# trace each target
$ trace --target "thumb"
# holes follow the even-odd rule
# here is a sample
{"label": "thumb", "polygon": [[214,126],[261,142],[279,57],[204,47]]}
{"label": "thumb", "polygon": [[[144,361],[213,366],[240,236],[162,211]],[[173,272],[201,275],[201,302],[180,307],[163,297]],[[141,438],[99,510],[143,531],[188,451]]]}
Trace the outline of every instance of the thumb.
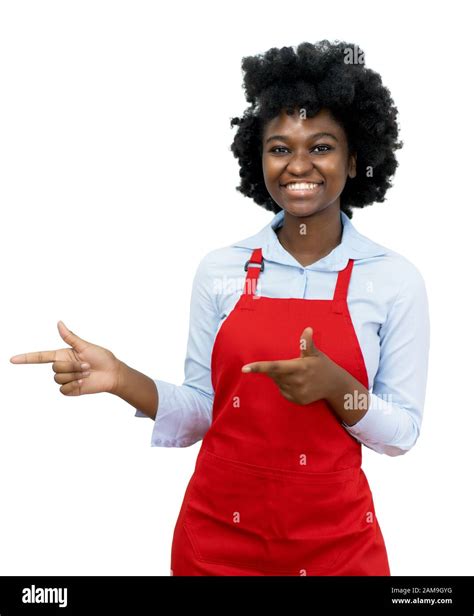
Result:
{"label": "thumb", "polygon": [[65,324],[60,320],[57,324],[59,333],[64,341],[68,344],[75,350],[79,352],[83,351],[89,344],[89,343],[82,339],[67,328]]}
{"label": "thumb", "polygon": [[300,358],[307,357],[317,355],[317,350],[314,344],[313,337],[313,330],[310,326],[304,329],[302,334],[300,338]]}

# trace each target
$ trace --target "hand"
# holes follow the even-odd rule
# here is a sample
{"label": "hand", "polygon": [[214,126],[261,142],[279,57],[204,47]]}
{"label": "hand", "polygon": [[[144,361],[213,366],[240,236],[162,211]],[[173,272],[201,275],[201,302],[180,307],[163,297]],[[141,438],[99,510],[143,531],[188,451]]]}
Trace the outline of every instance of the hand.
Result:
{"label": "hand", "polygon": [[10,362],[22,364],[45,363],[53,362],[52,368],[55,373],[54,379],[56,383],[61,384],[60,392],[65,395],[79,395],[106,392],[113,393],[117,390],[120,374],[121,363],[111,351],[82,339],[67,328],[63,322],[59,321],[57,325],[61,337],[71,348],[67,348],[50,351],[32,352],[14,356],[10,358]]}
{"label": "hand", "polygon": [[298,404],[305,405],[321,399],[327,398],[334,389],[342,368],[314,346],[312,335],[313,331],[311,327],[306,327],[303,332],[300,341],[301,357],[288,360],[264,361],[250,363],[242,367],[242,372],[264,373],[271,377],[277,385],[281,393],[286,399]]}

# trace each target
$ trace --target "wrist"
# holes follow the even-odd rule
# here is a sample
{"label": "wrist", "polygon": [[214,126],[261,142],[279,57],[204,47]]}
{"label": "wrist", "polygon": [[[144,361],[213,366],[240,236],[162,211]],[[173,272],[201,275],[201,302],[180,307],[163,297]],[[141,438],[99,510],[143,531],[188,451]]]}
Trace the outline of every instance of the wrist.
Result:
{"label": "wrist", "polygon": [[346,425],[351,426],[358,422],[368,412],[369,398],[369,392],[362,383],[353,377],[353,375],[337,364],[337,370],[334,371],[333,377],[329,380],[326,400],[340,420],[344,422]]}
{"label": "wrist", "polygon": [[324,397],[329,403],[334,402],[335,398],[339,397],[341,391],[346,390],[347,384],[347,377],[349,374],[338,364],[328,357],[326,357],[327,363],[325,396]]}
{"label": "wrist", "polygon": [[129,368],[125,363],[117,359],[116,374],[115,383],[110,392],[112,394],[122,398],[124,397],[126,381],[127,381],[127,375]]}

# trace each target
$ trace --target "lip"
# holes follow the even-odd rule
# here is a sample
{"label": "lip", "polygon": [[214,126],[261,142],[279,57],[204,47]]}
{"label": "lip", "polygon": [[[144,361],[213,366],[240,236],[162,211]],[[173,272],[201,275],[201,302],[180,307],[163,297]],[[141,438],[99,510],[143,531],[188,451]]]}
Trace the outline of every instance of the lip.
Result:
{"label": "lip", "polygon": [[[287,185],[280,185],[281,190],[286,194],[292,197],[303,198],[309,198],[313,197],[322,190],[323,182],[309,182],[317,184],[311,189],[303,189],[299,190],[291,189],[287,188]],[[293,180],[292,182],[288,182],[288,184],[295,182]]]}
{"label": "lip", "polygon": [[297,183],[314,183],[321,184],[324,182],[321,180],[317,180],[319,181],[308,179],[310,180],[290,180],[286,182],[282,183],[280,183],[280,186],[287,186],[288,184]]}

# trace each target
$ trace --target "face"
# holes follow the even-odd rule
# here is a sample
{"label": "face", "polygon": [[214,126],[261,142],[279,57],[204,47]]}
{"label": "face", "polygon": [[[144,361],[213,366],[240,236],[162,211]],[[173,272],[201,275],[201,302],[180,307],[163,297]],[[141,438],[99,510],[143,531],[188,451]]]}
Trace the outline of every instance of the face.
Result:
{"label": "face", "polygon": [[298,217],[309,216],[330,207],[340,208],[339,197],[343,190],[348,177],[356,177],[356,155],[349,154],[346,135],[342,126],[336,122],[328,110],[322,109],[315,117],[305,119],[296,109],[291,117],[284,110],[266,124],[263,137],[262,165],[266,188],[275,202],[288,213]]}

